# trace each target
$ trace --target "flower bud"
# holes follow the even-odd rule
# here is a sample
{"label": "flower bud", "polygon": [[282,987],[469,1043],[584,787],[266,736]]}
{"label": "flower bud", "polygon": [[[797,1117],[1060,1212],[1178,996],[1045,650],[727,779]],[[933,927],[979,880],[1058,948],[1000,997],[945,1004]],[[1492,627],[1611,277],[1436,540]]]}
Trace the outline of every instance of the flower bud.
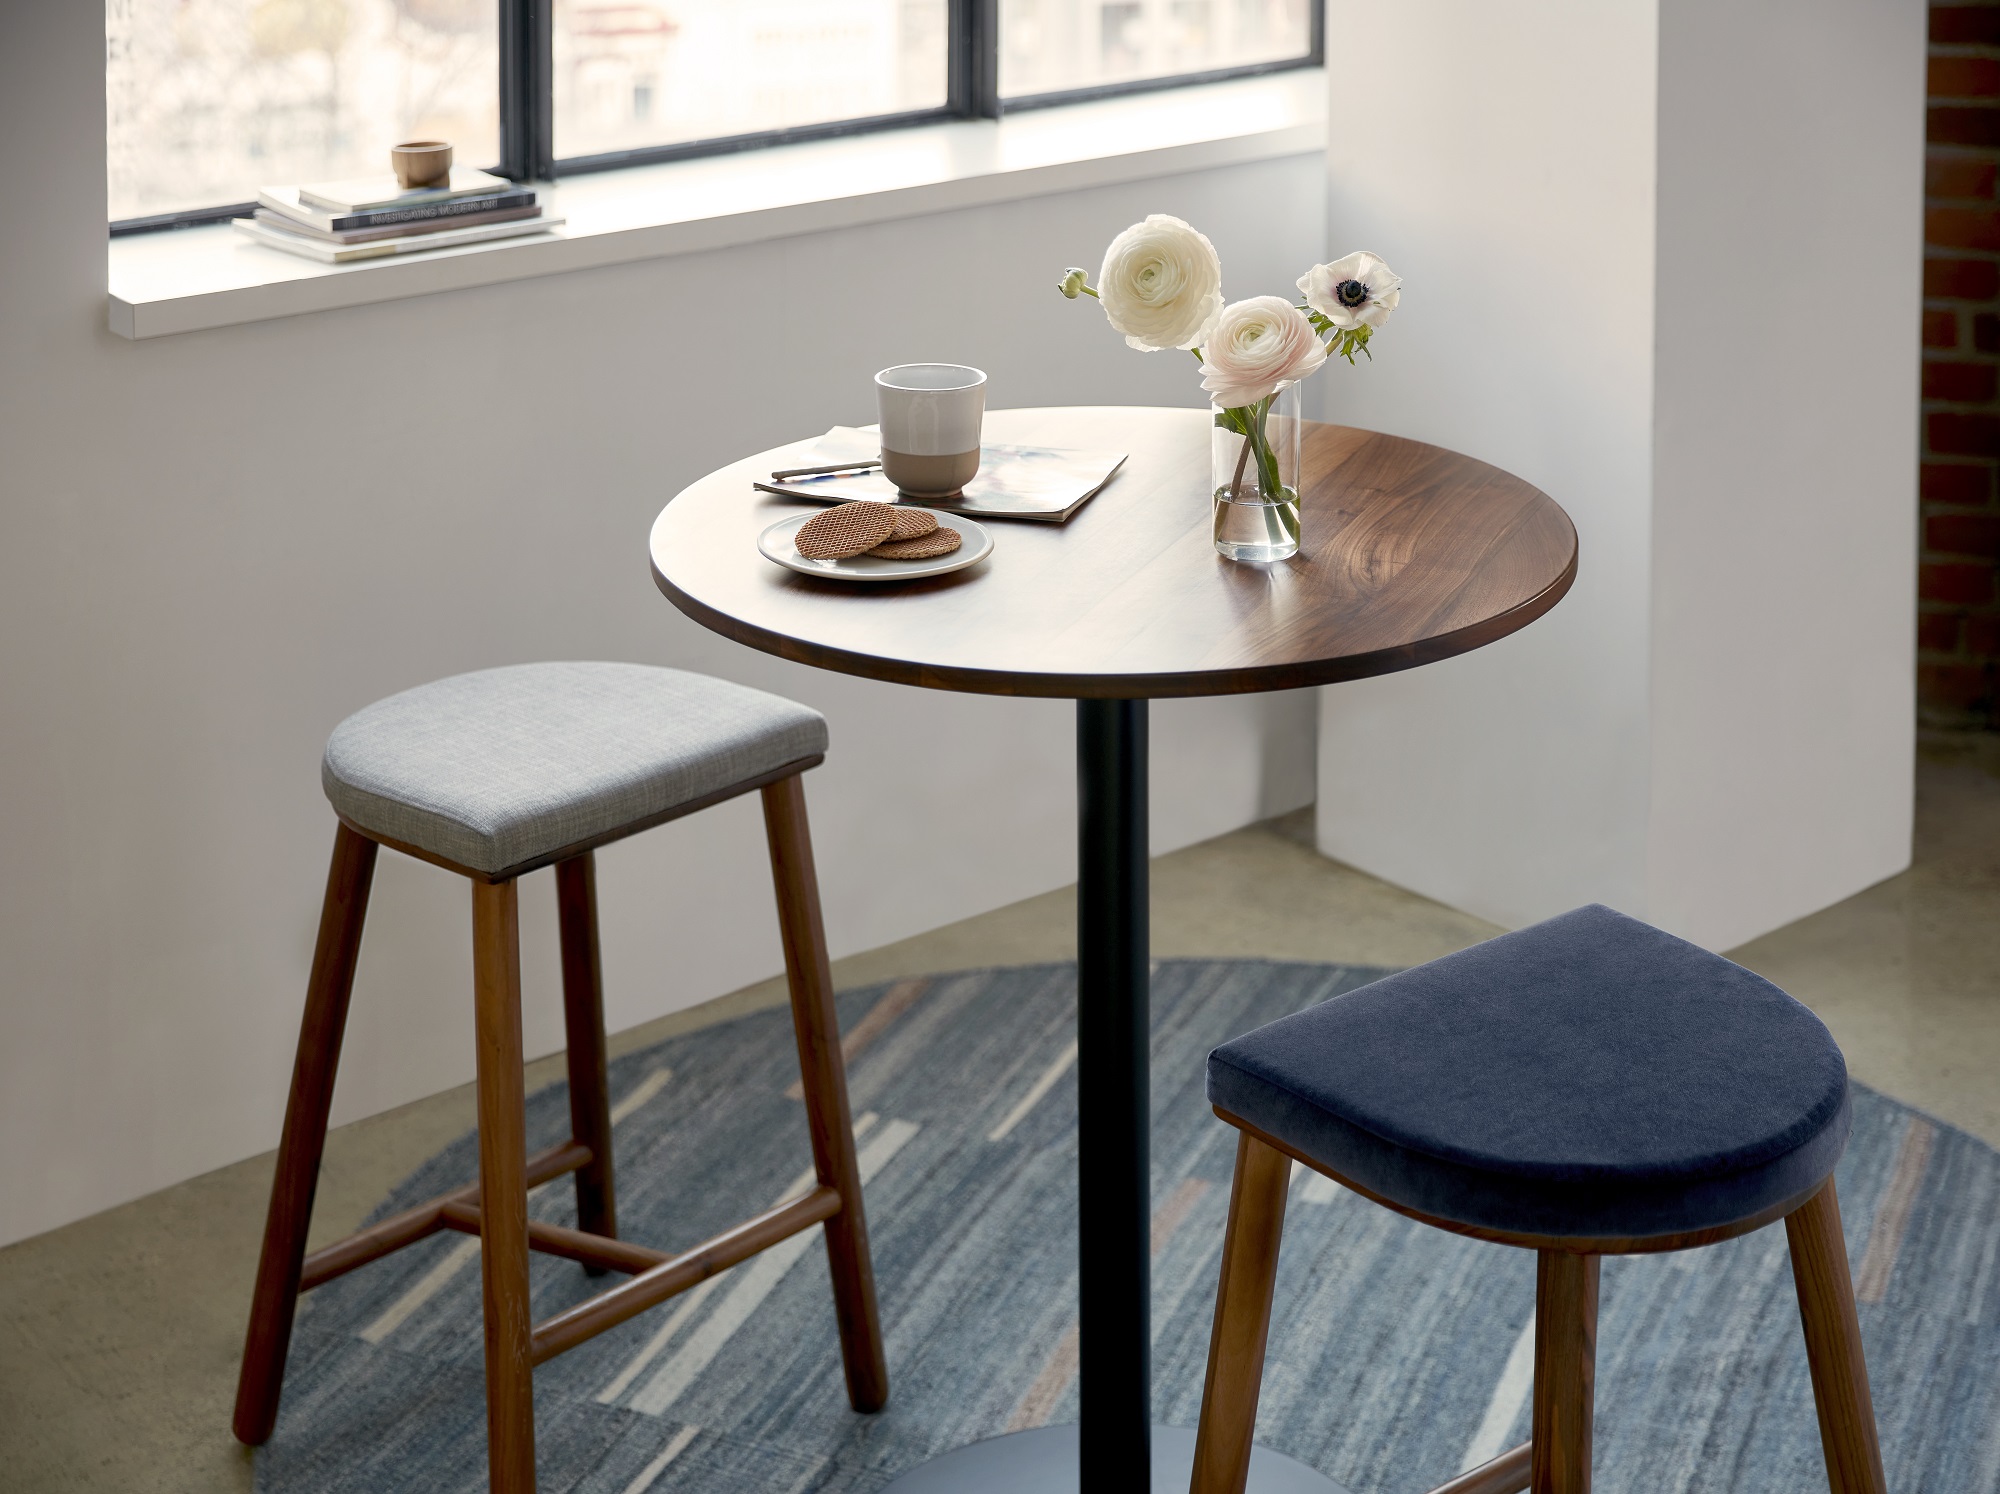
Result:
{"label": "flower bud", "polygon": [[1083,291],[1088,277],[1085,269],[1078,267],[1072,267],[1067,270],[1063,279],[1059,284],[1059,289],[1066,298],[1074,300]]}

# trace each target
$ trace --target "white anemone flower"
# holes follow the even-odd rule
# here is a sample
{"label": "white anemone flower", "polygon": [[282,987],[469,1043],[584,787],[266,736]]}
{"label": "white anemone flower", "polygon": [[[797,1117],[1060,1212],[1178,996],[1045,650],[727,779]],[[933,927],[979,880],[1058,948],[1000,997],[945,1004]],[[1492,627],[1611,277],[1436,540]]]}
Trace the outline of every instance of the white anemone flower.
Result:
{"label": "white anemone flower", "polygon": [[1138,351],[1197,348],[1222,308],[1220,259],[1209,239],[1177,216],[1155,214],[1121,232],[1108,247],[1099,276],[1097,292],[1110,324]]}
{"label": "white anemone flower", "polygon": [[1377,255],[1360,250],[1330,264],[1316,265],[1296,283],[1308,306],[1328,319],[1334,328],[1346,332],[1363,326],[1379,330],[1399,303],[1402,282]]}

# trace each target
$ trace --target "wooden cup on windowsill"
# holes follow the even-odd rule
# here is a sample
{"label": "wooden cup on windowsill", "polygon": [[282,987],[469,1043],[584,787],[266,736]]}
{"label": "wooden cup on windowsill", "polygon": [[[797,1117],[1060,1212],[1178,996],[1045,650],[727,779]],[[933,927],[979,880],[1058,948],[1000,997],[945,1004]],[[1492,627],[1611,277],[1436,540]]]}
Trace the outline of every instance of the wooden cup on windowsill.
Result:
{"label": "wooden cup on windowsill", "polygon": [[395,145],[391,151],[392,165],[399,184],[408,190],[446,185],[449,180],[453,159],[453,148],[449,143],[434,141],[414,141]]}

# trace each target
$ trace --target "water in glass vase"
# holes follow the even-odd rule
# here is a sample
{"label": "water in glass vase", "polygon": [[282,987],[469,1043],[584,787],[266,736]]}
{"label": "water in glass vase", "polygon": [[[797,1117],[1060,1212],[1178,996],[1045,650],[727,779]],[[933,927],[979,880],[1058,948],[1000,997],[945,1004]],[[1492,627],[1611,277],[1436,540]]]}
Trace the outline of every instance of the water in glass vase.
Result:
{"label": "water in glass vase", "polygon": [[1219,554],[1236,562],[1266,563],[1287,560],[1298,552],[1301,530],[1299,483],[1302,419],[1299,387],[1295,384],[1252,405],[1237,407],[1212,406],[1213,426],[1211,448],[1214,545]]}
{"label": "water in glass vase", "polygon": [[1214,496],[1214,541],[1217,551],[1228,559],[1245,562],[1273,562],[1290,558],[1298,551],[1300,530],[1299,498],[1294,488],[1283,488],[1276,500],[1267,499],[1255,489],[1233,500],[1229,486],[1218,488]]}

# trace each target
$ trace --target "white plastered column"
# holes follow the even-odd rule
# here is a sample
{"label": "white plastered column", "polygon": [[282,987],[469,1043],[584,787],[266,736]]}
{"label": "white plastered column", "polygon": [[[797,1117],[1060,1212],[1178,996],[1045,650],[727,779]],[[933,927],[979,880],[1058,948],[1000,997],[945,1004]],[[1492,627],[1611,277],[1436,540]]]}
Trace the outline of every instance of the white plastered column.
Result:
{"label": "white plastered column", "polygon": [[1720,950],[1807,914],[1907,866],[1911,815],[1916,442],[1925,22],[1922,0],[1789,0],[1750,8],[1717,0],[1526,0],[1503,8],[1421,0],[1385,7],[1330,0],[1329,252],[1374,248],[1406,278],[1406,294],[1369,367],[1331,370],[1318,393],[1326,416],[1468,451],[1529,478],[1565,505],[1580,530],[1580,577],[1557,610],[1512,639],[1442,665],[1322,691],[1318,841],[1327,854],[1510,927],[1601,900]]}

